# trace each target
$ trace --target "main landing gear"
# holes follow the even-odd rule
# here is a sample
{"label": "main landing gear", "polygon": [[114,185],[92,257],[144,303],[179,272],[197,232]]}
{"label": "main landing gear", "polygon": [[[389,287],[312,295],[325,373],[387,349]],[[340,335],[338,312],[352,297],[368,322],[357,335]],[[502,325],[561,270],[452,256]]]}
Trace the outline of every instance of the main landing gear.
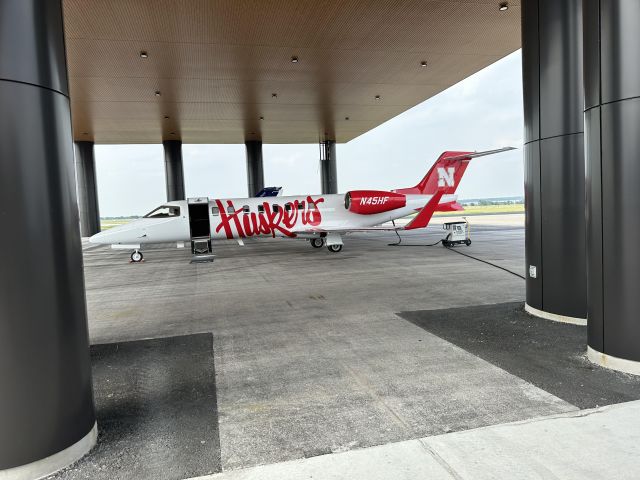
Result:
{"label": "main landing gear", "polygon": [[138,263],[142,261],[143,259],[143,255],[139,250],[135,250],[131,255],[131,262],[136,263]]}
{"label": "main landing gear", "polygon": [[[341,251],[343,246],[339,238],[336,239],[330,236],[326,238],[322,237],[318,237],[310,239],[310,242],[313,248],[321,248],[326,244],[329,251],[333,253],[337,253]],[[336,240],[340,242],[335,244]]]}

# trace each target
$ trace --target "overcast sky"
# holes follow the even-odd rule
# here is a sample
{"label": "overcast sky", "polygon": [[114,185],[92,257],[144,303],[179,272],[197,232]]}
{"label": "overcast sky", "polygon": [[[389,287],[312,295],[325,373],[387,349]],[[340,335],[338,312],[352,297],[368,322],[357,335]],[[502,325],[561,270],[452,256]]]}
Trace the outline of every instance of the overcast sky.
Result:
{"label": "overcast sky", "polygon": [[[518,150],[494,156],[473,160],[458,189],[459,198],[485,198],[523,195],[523,166],[522,153],[523,131],[521,55],[519,50],[432,98],[351,141],[337,146],[338,187],[341,193],[356,188],[391,189],[415,185],[443,150],[484,150],[514,145]],[[120,216],[145,214],[166,200],[162,145],[95,145],[100,216]],[[247,196],[245,145],[185,145],[183,151],[186,196],[241,197]],[[263,151],[265,186],[283,186],[285,195],[320,193],[318,145],[278,145],[264,144]]]}

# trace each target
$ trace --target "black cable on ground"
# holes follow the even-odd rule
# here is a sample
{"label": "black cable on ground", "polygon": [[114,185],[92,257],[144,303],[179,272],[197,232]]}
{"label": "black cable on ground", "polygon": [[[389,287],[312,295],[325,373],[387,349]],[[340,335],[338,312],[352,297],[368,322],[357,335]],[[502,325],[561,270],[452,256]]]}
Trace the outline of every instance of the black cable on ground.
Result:
{"label": "black cable on ground", "polygon": [[[391,243],[387,245],[389,246],[397,246],[401,244],[402,240],[401,236],[399,234],[397,229],[395,230],[394,231],[398,238],[398,242],[396,243]],[[391,221],[395,229],[396,228],[397,228],[393,219],[392,221]]]}
{"label": "black cable on ground", "polygon": [[[464,256],[478,261],[502,270],[520,278],[526,281],[525,277],[517,273],[506,268],[485,260],[473,256],[451,248],[447,247],[447,249],[456,253]],[[434,246],[439,244],[444,240],[439,240],[436,242],[431,244],[409,245],[405,244],[401,246],[402,239],[397,230],[394,231],[398,237],[399,241],[396,243],[391,243],[387,245],[392,246],[400,246],[406,247],[410,246],[421,247],[427,247]]]}
{"label": "black cable on ground", "polygon": [[470,258],[489,265],[502,270],[518,277],[526,281],[525,277],[517,273],[506,268],[490,262],[473,256],[451,248],[446,249],[456,253]]}
{"label": "black cable on ground", "polygon": [[[393,231],[396,233],[396,234],[398,238],[398,242],[394,243],[389,243],[388,246],[400,246],[402,242],[402,238],[399,234],[397,229]],[[401,245],[404,246],[418,246],[422,247],[429,246],[434,246],[440,244],[442,240],[438,240],[438,241],[432,244],[420,245]],[[392,223],[395,228],[396,226],[394,220],[392,220]]]}

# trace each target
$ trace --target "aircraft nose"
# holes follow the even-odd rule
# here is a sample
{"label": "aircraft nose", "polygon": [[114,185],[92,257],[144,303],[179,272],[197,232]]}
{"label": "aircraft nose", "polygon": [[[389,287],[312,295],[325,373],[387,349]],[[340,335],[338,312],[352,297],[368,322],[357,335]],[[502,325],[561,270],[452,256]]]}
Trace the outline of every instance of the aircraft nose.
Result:
{"label": "aircraft nose", "polygon": [[89,238],[89,242],[93,244],[103,244],[106,236],[106,232],[100,232],[93,235]]}

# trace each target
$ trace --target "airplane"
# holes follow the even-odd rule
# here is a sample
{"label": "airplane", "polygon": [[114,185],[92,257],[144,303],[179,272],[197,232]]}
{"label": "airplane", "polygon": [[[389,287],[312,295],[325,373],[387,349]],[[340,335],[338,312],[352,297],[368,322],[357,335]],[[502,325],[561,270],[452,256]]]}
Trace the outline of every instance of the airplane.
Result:
{"label": "airplane", "polygon": [[[96,234],[89,238],[90,243],[109,245],[113,248],[132,250],[131,262],[137,263],[143,261],[142,246],[155,243],[174,243],[183,248],[186,242],[190,242],[193,255],[212,261],[212,241],[233,239],[243,246],[243,240],[256,237],[277,237],[307,239],[314,248],[326,246],[331,253],[339,253],[343,247],[342,236],[352,232],[412,230],[426,227],[435,211],[463,211],[454,194],[471,159],[512,150],[513,146],[481,152],[444,151],[416,186],[387,191],[377,190],[352,190],[344,194],[277,196],[280,191],[276,186],[265,197],[218,199],[200,198],[166,202],[143,217],[126,224]],[[416,212],[416,216],[403,227],[385,227],[381,225]]]}

